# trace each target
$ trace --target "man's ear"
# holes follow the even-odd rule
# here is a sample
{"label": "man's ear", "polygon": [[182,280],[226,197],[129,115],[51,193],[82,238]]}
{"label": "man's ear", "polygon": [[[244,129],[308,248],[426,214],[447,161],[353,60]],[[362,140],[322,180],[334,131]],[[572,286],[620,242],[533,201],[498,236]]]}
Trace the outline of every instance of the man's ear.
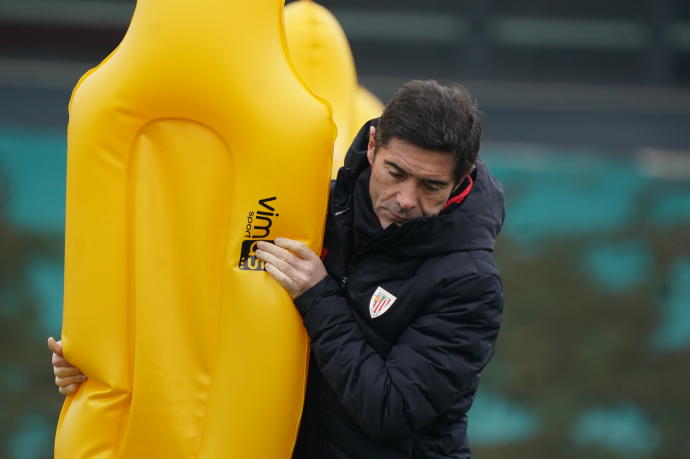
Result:
{"label": "man's ear", "polygon": [[371,126],[370,129],[369,141],[368,142],[367,156],[369,163],[373,166],[375,157],[376,147],[375,137],[376,129],[374,126]]}
{"label": "man's ear", "polygon": [[456,191],[457,191],[461,182],[454,182],[450,192],[451,197]]}
{"label": "man's ear", "polygon": [[455,183],[451,191],[451,195],[452,195],[456,192],[457,192],[460,187],[465,180],[467,176],[468,175],[464,175],[459,181]]}
{"label": "man's ear", "polygon": [[477,165],[473,165],[470,169],[468,173],[462,176],[462,178],[457,182],[455,184],[451,192],[451,195],[457,191],[462,184],[467,178],[475,169]]}

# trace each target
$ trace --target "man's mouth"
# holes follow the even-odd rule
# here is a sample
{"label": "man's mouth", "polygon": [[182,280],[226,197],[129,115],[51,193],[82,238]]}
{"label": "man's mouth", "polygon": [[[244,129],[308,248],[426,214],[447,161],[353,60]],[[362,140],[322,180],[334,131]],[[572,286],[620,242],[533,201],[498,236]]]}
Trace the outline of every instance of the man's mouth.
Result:
{"label": "man's mouth", "polygon": [[407,221],[409,219],[403,216],[400,216],[396,214],[391,211],[389,211],[389,213],[391,216],[394,222],[398,224],[401,224]]}

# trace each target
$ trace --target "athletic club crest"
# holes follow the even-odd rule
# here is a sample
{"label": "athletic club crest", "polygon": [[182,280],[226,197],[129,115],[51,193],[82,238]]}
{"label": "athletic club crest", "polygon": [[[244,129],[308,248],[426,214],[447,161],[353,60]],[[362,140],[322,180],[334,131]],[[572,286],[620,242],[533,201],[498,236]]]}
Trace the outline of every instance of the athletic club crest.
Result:
{"label": "athletic club crest", "polygon": [[389,292],[379,286],[371,297],[369,306],[370,314],[371,318],[375,318],[385,313],[393,304],[397,298]]}

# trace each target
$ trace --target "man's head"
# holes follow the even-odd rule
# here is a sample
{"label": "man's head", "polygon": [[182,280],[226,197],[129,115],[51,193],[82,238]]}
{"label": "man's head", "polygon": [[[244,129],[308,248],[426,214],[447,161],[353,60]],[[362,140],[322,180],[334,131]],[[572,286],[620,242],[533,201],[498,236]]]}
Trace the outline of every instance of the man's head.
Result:
{"label": "man's head", "polygon": [[384,228],[393,223],[400,225],[407,220],[420,217],[437,215],[443,208],[454,189],[458,187],[473,167],[477,157],[481,137],[480,112],[467,90],[459,85],[444,86],[434,81],[420,81],[416,80],[404,84],[393,97],[384,110],[376,129],[371,129],[367,155],[372,168],[369,190],[374,210]]}

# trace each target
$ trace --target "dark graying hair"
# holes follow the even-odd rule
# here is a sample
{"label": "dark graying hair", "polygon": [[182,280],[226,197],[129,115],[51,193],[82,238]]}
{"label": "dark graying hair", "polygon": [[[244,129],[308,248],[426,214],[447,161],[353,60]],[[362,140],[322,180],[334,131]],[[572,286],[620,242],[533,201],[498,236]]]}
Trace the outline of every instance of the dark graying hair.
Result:
{"label": "dark graying hair", "polygon": [[433,80],[413,80],[402,85],[392,98],[385,108],[377,126],[376,137],[376,147],[387,146],[392,138],[400,139],[421,148],[451,153],[455,158],[454,180],[458,181],[470,171],[477,158],[481,139],[481,112],[467,89],[460,84],[443,85]]}

